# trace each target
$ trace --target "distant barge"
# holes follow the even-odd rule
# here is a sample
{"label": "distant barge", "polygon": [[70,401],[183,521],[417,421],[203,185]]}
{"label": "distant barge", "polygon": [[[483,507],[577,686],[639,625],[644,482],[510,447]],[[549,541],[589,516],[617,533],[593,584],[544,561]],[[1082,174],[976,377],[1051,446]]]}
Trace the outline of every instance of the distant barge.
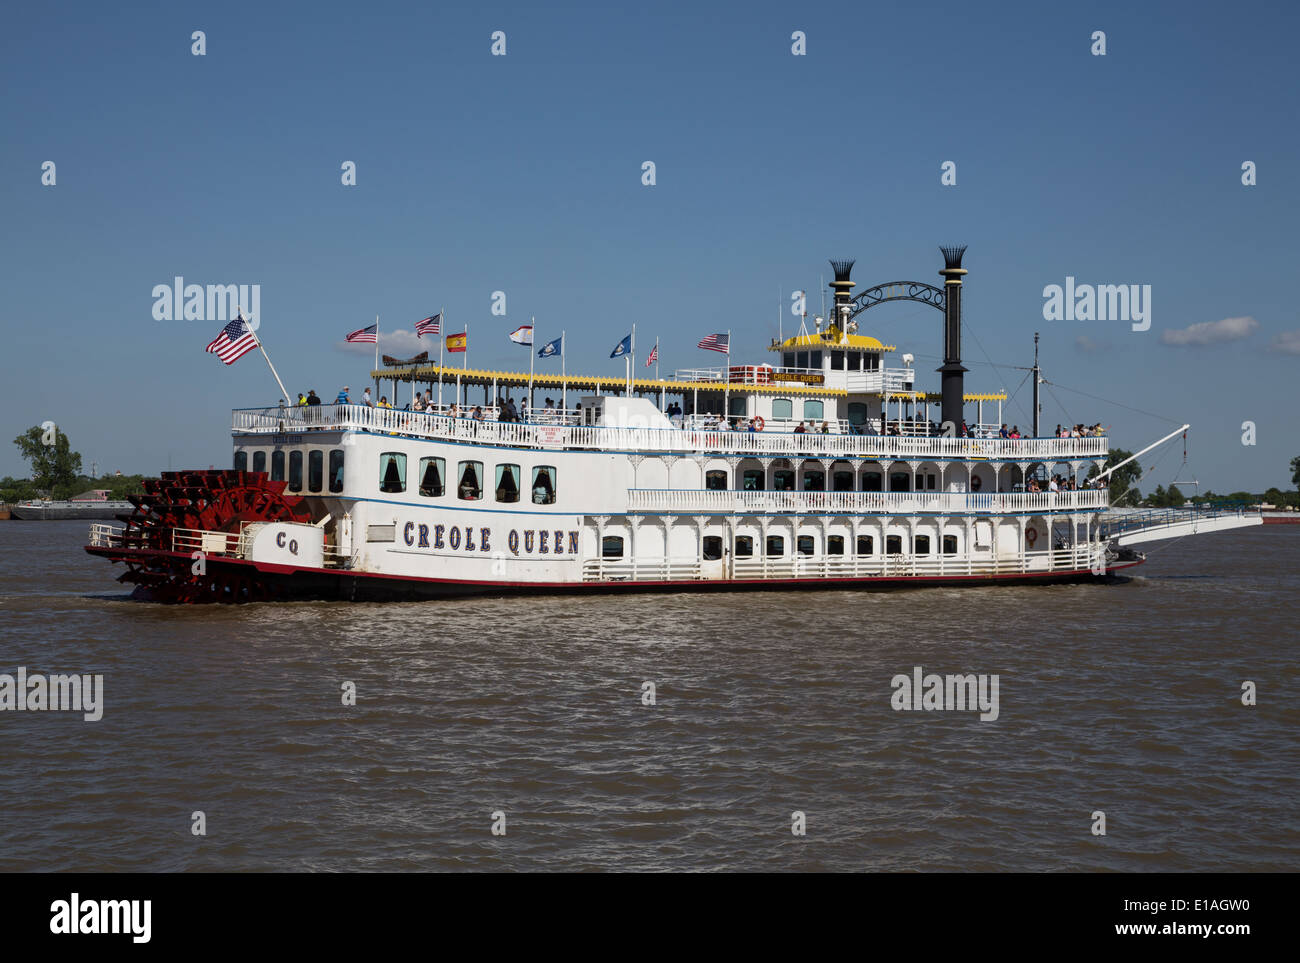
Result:
{"label": "distant barge", "polygon": [[16,520],[117,520],[119,513],[130,513],[134,508],[133,502],[122,500],[112,500],[108,498],[109,490],[95,490],[70,500],[63,501],[45,500],[31,500],[7,506],[8,516]]}

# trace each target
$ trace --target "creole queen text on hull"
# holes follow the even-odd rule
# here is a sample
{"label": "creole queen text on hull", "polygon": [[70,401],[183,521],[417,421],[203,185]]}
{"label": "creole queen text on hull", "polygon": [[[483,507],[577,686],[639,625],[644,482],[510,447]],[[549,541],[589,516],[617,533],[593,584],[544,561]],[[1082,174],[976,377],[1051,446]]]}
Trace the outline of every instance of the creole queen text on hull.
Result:
{"label": "creole queen text on hull", "polygon": [[[852,261],[835,261],[834,312],[826,325],[770,345],[777,363],[679,371],[671,379],[637,380],[480,371],[399,362],[373,374],[441,399],[429,412],[341,405],[241,410],[233,412],[234,470],[165,473],[119,527],[93,525],[88,551],[124,563],[139,596],[166,602],[317,598],[352,600],[415,599],[481,594],[763,587],[876,587],[938,583],[1056,582],[1099,578],[1142,561],[1123,544],[1259,522],[1239,513],[1183,513],[1116,527],[1104,521],[1109,492],[1082,484],[1088,468],[1104,464],[1108,449],[1105,436],[999,438],[1003,394],[964,394],[960,339],[963,248],[944,248],[943,286],[895,281],[852,295]],[[857,332],[857,314],[893,299],[927,303],[944,313],[944,358],[939,395],[917,390],[911,366],[887,367],[893,348]],[[556,411],[530,407],[526,421],[502,420],[493,400],[526,393],[531,379],[536,394],[564,399]],[[1035,481],[1058,474],[1080,481],[1076,490],[1036,491]],[[452,416],[469,414],[483,389],[485,420]],[[743,428],[719,427],[723,415]],[[664,414],[675,401],[684,414]]]}

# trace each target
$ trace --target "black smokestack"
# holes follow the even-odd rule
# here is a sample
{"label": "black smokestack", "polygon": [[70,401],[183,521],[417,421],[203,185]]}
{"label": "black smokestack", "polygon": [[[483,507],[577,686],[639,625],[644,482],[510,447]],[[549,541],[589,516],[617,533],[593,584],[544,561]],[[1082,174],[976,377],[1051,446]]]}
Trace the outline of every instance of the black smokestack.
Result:
{"label": "black smokestack", "polygon": [[835,280],[829,284],[834,293],[834,306],[832,318],[828,319],[831,324],[838,327],[841,331],[845,329],[851,313],[851,290],[855,283],[849,278],[856,260],[832,260],[830,262],[835,274]]}
{"label": "black smokestack", "polygon": [[964,415],[964,373],[968,370],[961,364],[962,278],[968,272],[961,267],[966,245],[958,247],[940,247],[945,259],[945,269],[939,272],[945,282],[944,365],[938,370],[941,374],[941,402],[942,420],[960,428]]}

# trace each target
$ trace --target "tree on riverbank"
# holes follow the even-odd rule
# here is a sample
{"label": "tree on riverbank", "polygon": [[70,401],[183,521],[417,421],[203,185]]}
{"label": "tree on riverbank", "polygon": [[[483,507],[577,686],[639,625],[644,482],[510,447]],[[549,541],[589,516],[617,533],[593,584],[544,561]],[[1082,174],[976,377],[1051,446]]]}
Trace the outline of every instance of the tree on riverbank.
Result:
{"label": "tree on riverbank", "polygon": [[14,440],[23,458],[30,464],[32,473],[31,482],[39,491],[52,493],[57,497],[66,497],[56,493],[72,488],[76,483],[82,467],[81,454],[71,450],[67,436],[50,422],[49,429],[35,425]]}

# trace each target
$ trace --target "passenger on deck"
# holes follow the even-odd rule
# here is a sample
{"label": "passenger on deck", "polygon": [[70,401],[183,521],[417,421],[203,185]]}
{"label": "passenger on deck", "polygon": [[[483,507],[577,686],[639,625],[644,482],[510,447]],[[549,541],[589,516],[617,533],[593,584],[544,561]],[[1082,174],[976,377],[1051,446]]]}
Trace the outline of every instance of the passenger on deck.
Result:
{"label": "passenger on deck", "polygon": [[422,392],[417,394],[412,404],[412,410],[419,412],[425,411],[426,405],[424,395]]}
{"label": "passenger on deck", "polygon": [[807,430],[803,421],[801,421],[794,430],[794,433],[806,433]]}
{"label": "passenger on deck", "polygon": [[460,418],[461,416],[458,403],[453,402],[448,411],[447,415],[452,418]]}
{"label": "passenger on deck", "polygon": [[1005,439],[1009,437],[1009,432],[1006,424],[1003,422],[999,431],[999,438]]}
{"label": "passenger on deck", "polygon": [[1012,439],[1020,439],[1021,435],[1018,429],[1018,426],[1013,426],[1013,427],[1009,436]]}
{"label": "passenger on deck", "polygon": [[368,385],[364,390],[361,403],[368,407],[372,407],[374,406],[371,394],[371,390]]}
{"label": "passenger on deck", "polygon": [[823,434],[830,434],[828,422],[824,420],[821,425],[819,431]]}
{"label": "passenger on deck", "polygon": [[321,403],[320,398],[312,388],[307,395],[306,404],[309,406],[319,406]]}
{"label": "passenger on deck", "polygon": [[306,396],[299,391],[296,406],[303,407],[307,405],[307,401]]}
{"label": "passenger on deck", "polygon": [[[377,407],[390,409],[393,407],[387,401],[386,396],[381,396],[380,400]],[[368,395],[369,390],[367,387],[366,392]]]}
{"label": "passenger on deck", "polygon": [[344,386],[338,394],[334,403],[337,405],[346,405],[350,403],[348,392],[350,390],[348,386]]}

